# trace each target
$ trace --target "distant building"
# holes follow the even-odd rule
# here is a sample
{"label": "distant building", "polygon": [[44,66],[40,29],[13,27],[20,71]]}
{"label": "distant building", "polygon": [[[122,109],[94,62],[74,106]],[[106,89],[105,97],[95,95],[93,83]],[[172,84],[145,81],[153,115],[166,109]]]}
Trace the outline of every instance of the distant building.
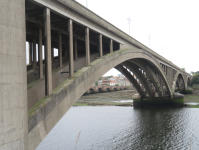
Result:
{"label": "distant building", "polygon": [[110,82],[112,81],[108,80],[102,80],[101,85],[104,86],[110,85]]}
{"label": "distant building", "polygon": [[114,85],[118,84],[117,81],[110,81],[110,86],[116,86]]}
{"label": "distant building", "polygon": [[119,78],[117,77],[112,77],[108,80],[115,81]]}

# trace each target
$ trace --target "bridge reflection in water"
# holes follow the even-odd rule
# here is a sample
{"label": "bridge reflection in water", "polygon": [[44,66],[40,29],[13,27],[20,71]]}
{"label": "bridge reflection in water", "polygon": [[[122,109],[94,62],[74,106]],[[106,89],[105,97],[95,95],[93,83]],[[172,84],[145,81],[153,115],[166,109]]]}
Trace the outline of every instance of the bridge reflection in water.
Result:
{"label": "bridge reflection in water", "polygon": [[[149,108],[136,109],[132,107],[125,107],[107,106],[103,107],[93,106],[84,106],[82,107],[73,107],[67,112],[56,126],[52,130],[41,143],[36,150],[42,150],[49,149],[47,150],[62,149],[74,149],[76,146],[76,150],[89,149],[147,149],[151,150],[162,149],[190,149],[190,144],[192,149],[197,149],[199,146],[199,140],[198,136],[199,132],[199,117],[198,119],[199,112],[197,109],[185,108]],[[80,131],[81,131],[77,145],[76,142],[77,137]]]}

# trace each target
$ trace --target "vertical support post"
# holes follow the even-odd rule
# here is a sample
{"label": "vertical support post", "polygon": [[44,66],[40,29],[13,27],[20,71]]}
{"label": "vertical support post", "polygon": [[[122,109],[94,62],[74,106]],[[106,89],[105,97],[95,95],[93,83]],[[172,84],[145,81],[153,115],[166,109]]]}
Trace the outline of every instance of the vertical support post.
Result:
{"label": "vertical support post", "polygon": [[59,33],[59,45],[58,50],[59,64],[60,69],[62,66],[62,36],[60,30]]}
{"label": "vertical support post", "polygon": [[52,51],[51,53],[51,28],[50,23],[51,25],[50,20],[50,9],[48,8],[44,8],[44,23],[45,27],[44,25],[45,32],[44,36],[45,40],[44,38],[45,44],[45,91],[47,96],[51,95],[52,91],[52,70],[51,55]]}
{"label": "vertical support post", "polygon": [[53,39],[52,42],[52,46],[51,44],[52,48],[51,46],[51,52],[52,62],[53,64],[54,58],[54,50]]}
{"label": "vertical support post", "polygon": [[0,149],[3,150],[17,149],[20,150],[28,150],[28,122],[27,93],[27,82],[26,57],[26,43],[25,6],[25,0],[16,0],[12,1],[4,0],[0,0],[0,54]]}
{"label": "vertical support post", "polygon": [[29,63],[31,66],[32,62],[32,44],[33,43],[29,42]]}
{"label": "vertical support post", "polygon": [[103,55],[103,51],[102,42],[102,34],[100,34],[99,37],[99,47],[100,59]]}
{"label": "vertical support post", "polygon": [[114,52],[113,51],[113,40],[111,38],[110,43],[110,53]]}
{"label": "vertical support post", "polygon": [[36,69],[37,68],[36,55],[36,37],[34,37],[33,40],[33,69]]}
{"label": "vertical support post", "polygon": [[74,67],[73,52],[73,22],[70,18],[69,20],[68,25],[69,40],[69,49],[70,63],[70,68],[69,66],[70,72],[69,70],[70,74],[69,72],[69,77],[72,77],[74,74]]}
{"label": "vertical support post", "polygon": [[39,31],[38,36],[39,34],[38,45],[38,55],[39,69],[39,78],[42,79],[43,77],[43,61],[42,57],[43,59],[42,54],[42,26],[43,25],[39,24]]}
{"label": "vertical support post", "polygon": [[75,60],[78,60],[78,56],[77,45],[77,37],[75,37],[74,50],[75,48]]}
{"label": "vertical support post", "polygon": [[89,34],[89,29],[90,28],[86,27],[85,32],[85,42],[86,56],[86,65],[87,67],[90,63],[90,47]]}

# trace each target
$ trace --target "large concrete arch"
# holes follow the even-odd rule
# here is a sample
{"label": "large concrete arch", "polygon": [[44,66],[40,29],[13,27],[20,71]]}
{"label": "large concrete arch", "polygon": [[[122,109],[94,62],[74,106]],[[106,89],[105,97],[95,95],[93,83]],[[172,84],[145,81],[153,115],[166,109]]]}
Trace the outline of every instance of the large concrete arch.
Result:
{"label": "large concrete arch", "polygon": [[[152,56],[148,54],[143,50],[135,48],[134,49],[122,50],[111,53],[106,55],[101,58],[94,61],[88,66],[81,69],[75,73],[73,77],[65,81],[55,89],[53,90],[53,94],[45,98],[40,101],[40,105],[36,105],[33,109],[29,110],[28,133],[29,131],[28,138],[28,146],[30,150],[35,149],[56,124],[62,117],[85,92],[90,88],[92,84],[108,71],[118,65],[125,61],[135,59],[135,58],[140,59],[144,59],[152,63],[159,68],[158,65]],[[160,68],[160,73],[161,71],[164,77],[164,74]]]}
{"label": "large concrete arch", "polygon": [[184,84],[185,88],[186,91],[187,87],[187,83],[186,83],[183,75],[180,71],[176,71],[178,72],[176,73],[173,81],[172,90],[174,94],[175,90],[176,82],[178,79],[179,75],[181,75],[185,85]]}

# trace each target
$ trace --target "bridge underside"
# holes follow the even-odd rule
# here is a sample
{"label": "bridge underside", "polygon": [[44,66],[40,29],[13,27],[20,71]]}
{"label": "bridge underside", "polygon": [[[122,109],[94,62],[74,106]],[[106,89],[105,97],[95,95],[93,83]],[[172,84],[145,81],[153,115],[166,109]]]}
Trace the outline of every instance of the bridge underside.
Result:
{"label": "bridge underside", "polygon": [[[13,0],[15,1],[0,0],[1,15],[0,16],[0,57],[1,61],[0,66],[0,72],[1,76],[0,81],[0,119],[2,122],[0,125],[0,149],[35,149],[60,119],[70,108],[91,86],[96,81],[109,70],[114,67],[126,76],[135,87],[140,96],[141,101],[148,98],[153,99],[158,98],[165,101],[173,98],[175,90],[182,91],[186,91],[188,85],[190,84],[191,76],[172,63],[145,46],[92,12],[79,4],[75,1],[69,0]],[[25,62],[27,48],[28,48],[28,66]],[[58,51],[58,56],[53,55],[55,51]],[[25,48],[25,41],[30,45]]]}

